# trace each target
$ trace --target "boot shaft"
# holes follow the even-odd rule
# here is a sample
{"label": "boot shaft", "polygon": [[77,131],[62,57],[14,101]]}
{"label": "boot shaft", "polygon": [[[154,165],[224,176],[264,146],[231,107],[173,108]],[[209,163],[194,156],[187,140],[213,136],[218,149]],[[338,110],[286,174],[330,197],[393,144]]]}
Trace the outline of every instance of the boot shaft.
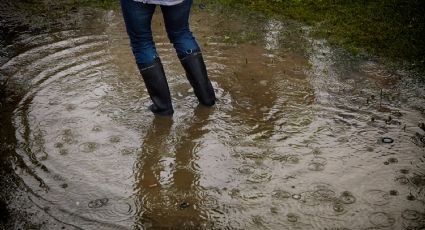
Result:
{"label": "boot shaft", "polygon": [[194,90],[194,92],[201,104],[208,106],[214,105],[216,99],[214,90],[210,81],[208,78],[207,70],[201,52],[195,52],[184,57],[180,59],[180,61],[184,69],[185,69],[186,75],[190,83]]}
{"label": "boot shaft", "polygon": [[168,84],[162,64],[159,58],[156,58],[153,63],[148,65],[144,65],[138,64],[138,67],[141,74],[150,97],[153,103],[149,108],[152,112],[158,115],[172,115],[174,111],[173,111],[170,92]]}

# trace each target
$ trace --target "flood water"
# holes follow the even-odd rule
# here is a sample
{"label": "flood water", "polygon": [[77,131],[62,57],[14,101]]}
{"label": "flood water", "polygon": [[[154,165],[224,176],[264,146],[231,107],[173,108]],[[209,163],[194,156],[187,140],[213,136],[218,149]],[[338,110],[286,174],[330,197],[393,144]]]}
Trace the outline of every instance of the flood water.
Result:
{"label": "flood water", "polygon": [[[216,106],[209,108],[199,106],[172,47],[165,34],[160,10],[155,14],[153,22],[154,38],[168,78],[175,111],[173,118],[155,117],[147,110],[150,100],[134,61],[119,10],[94,11],[89,19],[77,22],[75,28],[34,35],[23,33],[1,51],[14,54],[0,61],[0,80],[8,79],[7,86],[19,92],[20,100],[14,105],[11,120],[16,141],[14,150],[7,153],[14,172],[23,184],[21,194],[51,222],[45,229],[331,229],[425,229],[425,126],[425,84],[422,77],[401,70],[390,69],[372,60],[353,56],[330,46],[326,41],[310,37],[311,28],[274,19],[231,16],[229,21],[220,10],[202,9],[195,7],[191,20],[192,29],[202,48],[208,71],[218,98]],[[7,203],[14,209],[25,209],[12,201]]]}

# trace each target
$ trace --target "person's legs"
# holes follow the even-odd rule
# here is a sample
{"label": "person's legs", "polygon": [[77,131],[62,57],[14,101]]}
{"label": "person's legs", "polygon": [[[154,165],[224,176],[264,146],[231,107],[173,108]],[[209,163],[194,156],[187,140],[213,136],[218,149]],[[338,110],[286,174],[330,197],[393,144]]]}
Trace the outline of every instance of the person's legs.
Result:
{"label": "person's legs", "polygon": [[179,58],[183,58],[187,53],[192,51],[199,50],[199,47],[189,28],[189,16],[192,3],[192,0],[185,0],[181,3],[176,5],[170,6],[161,6],[161,10],[163,14],[164,20],[165,25],[168,37],[170,41],[173,45]]}
{"label": "person's legs", "polygon": [[210,81],[208,78],[206,67],[199,47],[189,28],[189,17],[192,0],[185,0],[181,3],[173,6],[160,6],[163,14],[166,30],[169,38],[174,47],[183,67],[185,69],[187,78],[194,89],[194,92],[201,104],[208,106],[214,105],[216,100],[214,90]]}
{"label": "person's legs", "polygon": [[138,2],[131,0],[120,0],[127,32],[129,36],[132,49],[137,65],[142,76],[150,97],[153,103],[149,108],[154,113],[158,115],[172,115],[174,111],[173,111],[170,92],[163,68],[163,67],[156,51],[152,35],[151,26],[152,16],[155,10],[155,5]]}
{"label": "person's legs", "polygon": [[156,6],[152,4],[146,4],[132,0],[121,0],[121,7],[122,11],[127,32],[130,39],[131,47],[137,64],[148,64],[152,63],[155,58],[158,57],[152,35],[151,24],[153,14]]}

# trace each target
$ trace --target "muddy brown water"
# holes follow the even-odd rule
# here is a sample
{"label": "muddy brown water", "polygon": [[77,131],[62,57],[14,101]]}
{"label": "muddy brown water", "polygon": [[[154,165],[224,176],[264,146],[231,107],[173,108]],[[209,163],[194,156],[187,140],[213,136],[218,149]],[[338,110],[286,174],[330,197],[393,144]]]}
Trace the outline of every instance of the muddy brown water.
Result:
{"label": "muddy brown water", "polygon": [[[374,61],[354,57],[330,46],[326,41],[312,38],[308,27],[273,19],[254,20],[242,17],[226,20],[220,11],[194,9],[191,20],[193,31],[202,47],[208,70],[218,98],[217,105],[212,108],[197,107],[197,101],[164,31],[160,11],[154,15],[153,27],[157,48],[163,62],[170,86],[175,112],[173,119],[155,117],[146,109],[150,101],[134,62],[119,11],[105,11],[88,21],[80,21],[76,29],[33,35],[23,34],[1,51],[20,51],[1,62],[2,80],[8,79],[8,86],[19,90],[22,98],[13,108],[12,122],[17,144],[9,156],[15,173],[24,185],[24,193],[30,203],[58,224],[58,228],[73,229],[425,229],[425,130],[418,125],[424,122],[425,84],[405,71],[388,69]],[[243,39],[252,32],[256,33],[248,42]],[[10,208],[19,209],[16,204],[9,202]]]}

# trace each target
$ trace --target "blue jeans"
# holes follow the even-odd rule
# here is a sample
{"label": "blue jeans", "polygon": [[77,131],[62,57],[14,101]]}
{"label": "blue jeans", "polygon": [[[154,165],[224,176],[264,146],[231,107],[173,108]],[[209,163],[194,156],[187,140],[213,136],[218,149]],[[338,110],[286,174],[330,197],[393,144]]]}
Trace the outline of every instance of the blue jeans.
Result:
{"label": "blue jeans", "polygon": [[[120,0],[122,10],[127,32],[130,39],[131,47],[136,60],[136,63],[144,65],[152,63],[158,56],[153,39],[151,27],[152,18],[156,5],[143,3],[132,0]],[[198,51],[199,47],[189,28],[189,24],[188,22],[190,10],[192,4],[192,0],[184,0],[182,3],[171,6],[167,6],[161,5],[161,9],[163,16],[166,30],[169,40],[173,45],[179,58],[181,58],[194,51]]]}

